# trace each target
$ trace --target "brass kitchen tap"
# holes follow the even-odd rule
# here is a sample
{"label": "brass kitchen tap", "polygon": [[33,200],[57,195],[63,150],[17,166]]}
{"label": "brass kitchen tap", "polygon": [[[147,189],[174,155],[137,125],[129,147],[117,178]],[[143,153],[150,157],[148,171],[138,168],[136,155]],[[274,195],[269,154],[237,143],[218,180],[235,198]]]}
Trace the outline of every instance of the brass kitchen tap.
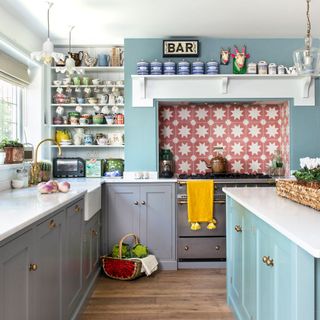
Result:
{"label": "brass kitchen tap", "polygon": [[50,141],[51,141],[57,144],[58,150],[58,156],[61,156],[62,152],[60,145],[56,140],[48,138],[49,139],[45,139],[39,142],[36,147],[34,161],[31,166],[30,173],[30,183],[33,184],[37,184],[42,181],[41,180],[40,172],[41,170],[40,165],[37,161],[38,154],[38,150],[40,146],[43,142]]}

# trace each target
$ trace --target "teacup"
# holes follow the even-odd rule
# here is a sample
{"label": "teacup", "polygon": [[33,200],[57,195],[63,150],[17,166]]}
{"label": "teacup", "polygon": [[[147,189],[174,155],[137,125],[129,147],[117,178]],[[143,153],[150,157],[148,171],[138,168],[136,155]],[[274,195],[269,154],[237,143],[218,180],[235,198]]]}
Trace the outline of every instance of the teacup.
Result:
{"label": "teacup", "polygon": [[82,80],[83,85],[89,85],[89,77],[83,77]]}
{"label": "teacup", "polygon": [[73,81],[74,85],[80,85],[80,78],[78,77],[73,77]]}
{"label": "teacup", "polygon": [[62,82],[59,80],[55,80],[53,81],[54,85],[61,85]]}
{"label": "teacup", "polygon": [[71,78],[64,78],[63,80],[63,84],[66,85],[70,84],[71,82]]}

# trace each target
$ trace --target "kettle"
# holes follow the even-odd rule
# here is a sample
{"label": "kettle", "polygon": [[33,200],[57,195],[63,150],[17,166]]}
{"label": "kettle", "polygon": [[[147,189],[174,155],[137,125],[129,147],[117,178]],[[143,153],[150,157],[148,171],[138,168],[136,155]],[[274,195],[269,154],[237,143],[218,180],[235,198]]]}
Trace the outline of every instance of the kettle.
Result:
{"label": "kettle", "polygon": [[174,174],[174,163],[173,156],[170,150],[168,149],[162,149],[160,152],[160,177],[165,178],[172,178]]}
{"label": "kettle", "polygon": [[212,158],[210,162],[206,160],[201,160],[206,163],[207,168],[211,169],[212,173],[225,173],[227,170],[227,161],[225,157],[221,154],[221,151],[224,149],[222,148],[215,148],[216,152],[217,152],[215,156]]}

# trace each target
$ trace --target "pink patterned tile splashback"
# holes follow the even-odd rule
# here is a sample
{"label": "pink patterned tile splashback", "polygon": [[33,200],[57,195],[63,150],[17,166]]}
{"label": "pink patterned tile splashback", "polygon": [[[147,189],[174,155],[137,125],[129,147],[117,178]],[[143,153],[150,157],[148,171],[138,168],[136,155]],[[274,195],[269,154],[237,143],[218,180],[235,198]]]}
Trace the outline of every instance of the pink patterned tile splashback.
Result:
{"label": "pink patterned tile splashback", "polygon": [[161,149],[169,149],[173,152],[175,161],[175,170],[176,174],[186,173],[190,174],[203,173],[208,170],[205,164],[201,159],[211,159],[215,153],[214,148],[218,146],[224,149],[224,156],[228,159],[228,172],[253,173],[268,173],[268,169],[275,152],[279,149],[287,172],[289,171],[289,110],[287,102],[279,104],[256,104],[252,105],[240,104],[209,104],[159,106],[159,141]]}

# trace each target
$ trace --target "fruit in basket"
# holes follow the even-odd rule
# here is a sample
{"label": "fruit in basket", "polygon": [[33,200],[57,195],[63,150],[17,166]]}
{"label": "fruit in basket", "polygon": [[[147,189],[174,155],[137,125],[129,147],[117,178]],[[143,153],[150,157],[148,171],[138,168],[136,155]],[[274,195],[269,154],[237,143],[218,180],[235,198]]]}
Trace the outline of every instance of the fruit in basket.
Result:
{"label": "fruit in basket", "polygon": [[[122,257],[120,258],[130,258],[131,256],[130,250],[130,246],[128,244],[124,243],[122,245]],[[112,257],[116,258],[119,257],[119,245],[117,244],[113,246],[112,253]]]}
{"label": "fruit in basket", "polygon": [[133,247],[131,251],[132,255],[132,257],[143,258],[147,256],[148,254],[148,248],[145,246],[139,243]]}

